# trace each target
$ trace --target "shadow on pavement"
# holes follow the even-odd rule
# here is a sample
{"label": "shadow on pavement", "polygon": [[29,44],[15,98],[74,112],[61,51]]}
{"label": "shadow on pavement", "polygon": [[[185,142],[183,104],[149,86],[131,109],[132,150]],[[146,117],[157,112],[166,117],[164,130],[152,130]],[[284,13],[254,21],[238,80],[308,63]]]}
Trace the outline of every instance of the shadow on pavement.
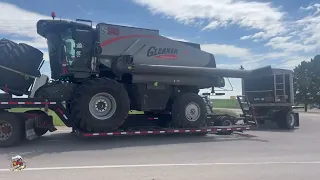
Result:
{"label": "shadow on pavement", "polygon": [[295,131],[296,130],[300,128],[296,128],[291,130],[287,130],[279,129],[277,125],[275,124],[277,123],[269,122],[268,121],[264,124],[260,124],[259,127],[251,127],[250,131],[258,131],[273,132],[277,132],[290,133],[294,133]]}
{"label": "shadow on pavement", "polygon": [[18,154],[26,158],[30,158],[42,155],[61,153],[68,152],[81,151],[102,150],[106,150],[118,148],[134,147],[149,146],[188,144],[193,143],[193,144],[209,142],[216,143],[221,143],[231,141],[256,141],[266,143],[269,141],[259,139],[255,136],[246,134],[238,133],[231,135],[221,135],[223,136],[209,135],[204,136],[186,135],[188,134],[180,135],[176,134],[168,135],[127,136],[117,137],[96,137],[86,138],[80,137],[70,133],[66,132],[60,133],[55,133],[49,134],[38,139],[31,141],[25,141],[19,146],[7,148],[0,149],[8,158]]}

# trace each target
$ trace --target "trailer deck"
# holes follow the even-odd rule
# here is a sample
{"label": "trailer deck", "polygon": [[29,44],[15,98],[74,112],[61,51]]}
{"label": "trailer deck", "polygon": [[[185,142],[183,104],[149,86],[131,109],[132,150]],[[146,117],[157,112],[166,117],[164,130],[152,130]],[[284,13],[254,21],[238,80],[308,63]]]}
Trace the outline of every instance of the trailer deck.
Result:
{"label": "trailer deck", "polygon": [[[0,100],[0,147],[8,147],[16,145],[24,139],[33,140],[49,131],[53,132],[57,130],[54,126],[52,116],[47,115],[48,110],[53,110],[66,126],[71,128],[75,127],[71,120],[67,111],[63,103],[56,99],[24,98],[13,98],[7,95],[1,95]],[[200,135],[213,134],[220,134],[218,135],[230,134],[235,131],[240,132],[251,129],[249,125],[240,125],[230,124],[226,125],[220,121],[220,124],[216,125],[214,123],[216,119],[229,118],[224,115],[208,115],[207,117],[208,123],[202,127],[198,128],[177,128],[171,127],[170,121],[171,115],[169,114],[148,115],[142,114],[130,114],[124,124],[117,130],[109,132],[86,132],[80,129],[74,129],[76,135],[83,137],[112,136],[124,136],[145,135],[168,134],[196,134]],[[25,112],[11,112],[8,110],[14,108],[32,109]],[[228,119],[229,122],[234,122],[234,118],[231,120]]]}

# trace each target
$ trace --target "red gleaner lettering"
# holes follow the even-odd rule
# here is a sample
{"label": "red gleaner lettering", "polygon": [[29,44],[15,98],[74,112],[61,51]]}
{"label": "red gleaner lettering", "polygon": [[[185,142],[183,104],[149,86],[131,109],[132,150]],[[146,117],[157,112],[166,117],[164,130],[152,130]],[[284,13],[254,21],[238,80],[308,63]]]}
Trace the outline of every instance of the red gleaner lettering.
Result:
{"label": "red gleaner lettering", "polygon": [[108,27],[107,30],[108,31],[107,34],[110,35],[114,35],[119,36],[120,33],[118,28],[110,27]]}

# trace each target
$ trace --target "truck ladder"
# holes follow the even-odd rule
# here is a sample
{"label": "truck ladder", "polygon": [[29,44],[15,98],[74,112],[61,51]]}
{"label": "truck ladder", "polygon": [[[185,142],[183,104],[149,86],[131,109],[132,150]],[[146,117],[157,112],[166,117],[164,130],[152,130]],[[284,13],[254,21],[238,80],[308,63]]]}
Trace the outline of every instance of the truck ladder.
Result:
{"label": "truck ladder", "polygon": [[238,95],[237,98],[237,100],[243,113],[243,116],[245,120],[246,121],[248,122],[246,123],[250,123],[254,124],[258,126],[258,122],[257,121],[255,112],[254,108],[250,103],[248,99],[245,95]]}
{"label": "truck ladder", "polygon": [[274,92],[275,102],[277,102],[278,97],[282,97],[280,99],[280,101],[284,101],[286,100],[285,96],[286,98],[285,80],[285,74],[275,74],[274,77]]}

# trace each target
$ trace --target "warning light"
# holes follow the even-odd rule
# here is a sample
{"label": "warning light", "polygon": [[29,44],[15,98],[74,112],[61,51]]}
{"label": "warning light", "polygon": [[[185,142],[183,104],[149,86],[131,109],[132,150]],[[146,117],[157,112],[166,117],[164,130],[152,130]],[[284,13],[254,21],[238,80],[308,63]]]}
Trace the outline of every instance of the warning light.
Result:
{"label": "warning light", "polygon": [[56,16],[55,12],[51,12],[51,16],[53,19],[54,20]]}

